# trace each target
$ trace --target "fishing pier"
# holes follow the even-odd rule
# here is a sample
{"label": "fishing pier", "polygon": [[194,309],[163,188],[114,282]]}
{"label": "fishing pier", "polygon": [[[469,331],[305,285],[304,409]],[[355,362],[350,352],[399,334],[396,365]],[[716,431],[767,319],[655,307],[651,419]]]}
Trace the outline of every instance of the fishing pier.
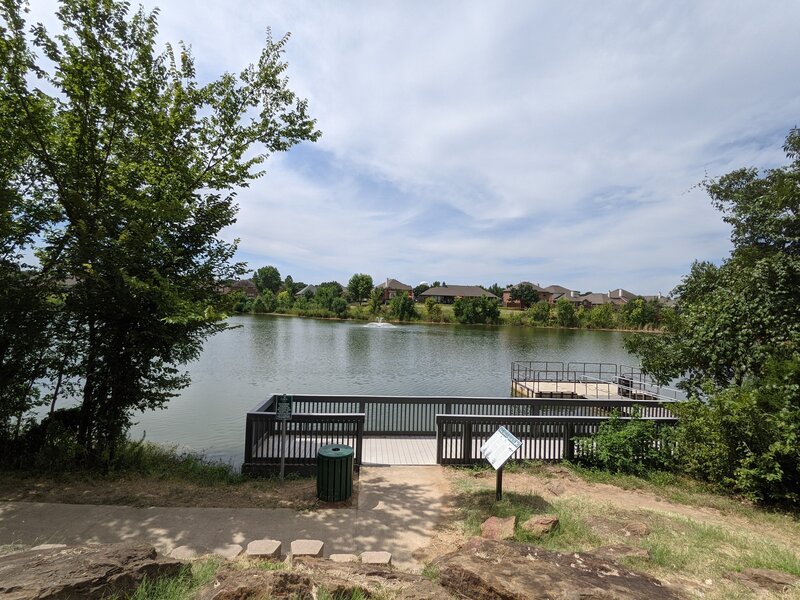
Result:
{"label": "fishing pier", "polygon": [[656,386],[643,375],[629,367],[599,363],[545,363],[533,361],[512,363],[511,397],[390,396],[297,394],[293,396],[294,412],[290,421],[280,421],[276,414],[277,395],[272,395],[246,415],[244,472],[258,474],[276,473],[282,455],[288,471],[314,472],[318,447],[327,444],[345,444],[354,448],[354,465],[385,465],[410,464],[470,465],[482,462],[479,448],[500,426],[504,426],[524,443],[513,459],[550,461],[573,460],[581,452],[593,452],[590,444],[576,445],[575,438],[591,438],[615,411],[623,419],[630,419],[633,414],[652,421],[659,427],[674,425],[678,421],[670,410],[670,404],[680,399],[677,391]]}

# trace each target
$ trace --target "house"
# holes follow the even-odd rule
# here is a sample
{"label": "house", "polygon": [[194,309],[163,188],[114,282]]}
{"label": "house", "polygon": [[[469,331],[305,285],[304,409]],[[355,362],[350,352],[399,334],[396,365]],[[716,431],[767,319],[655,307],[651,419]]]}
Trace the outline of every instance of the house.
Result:
{"label": "house", "polygon": [[638,295],[621,288],[617,288],[619,289],[609,291],[608,295],[612,303],[616,306],[622,306],[631,300],[637,297]]}
{"label": "house", "polygon": [[258,297],[259,293],[257,288],[251,279],[245,279],[243,280],[239,280],[223,287],[221,292],[225,293],[238,291],[243,293],[246,297],[253,298]]}
{"label": "house", "polygon": [[531,286],[538,292],[539,300],[545,300],[549,302],[552,295],[552,293],[542,288],[538,284],[534,284],[526,281],[524,281],[506,288],[502,293],[502,306],[510,308],[523,308],[520,300],[512,300],[511,297],[514,289],[518,286],[526,284]]}
{"label": "house", "polygon": [[388,302],[392,298],[399,293],[405,293],[411,297],[413,288],[410,286],[395,279],[387,278],[385,282],[379,284],[375,287],[382,290],[382,299],[384,303]]}
{"label": "house", "polygon": [[590,309],[612,303],[612,300],[607,293],[595,293],[590,292],[583,294],[576,297],[580,305],[586,309]]}
{"label": "house", "polygon": [[572,301],[574,305],[580,303],[575,299],[579,296],[579,292],[575,290],[571,290],[562,286],[556,285],[551,285],[542,289],[550,295],[547,299],[549,303],[553,304],[562,298]]}
{"label": "house", "polygon": [[419,296],[424,299],[433,298],[437,303],[450,304],[454,302],[456,298],[488,297],[499,301],[500,299],[495,295],[478,286],[450,285],[444,285],[428,289]]}
{"label": "house", "polygon": [[317,290],[317,286],[309,284],[293,295],[296,297],[302,297],[313,296]]}

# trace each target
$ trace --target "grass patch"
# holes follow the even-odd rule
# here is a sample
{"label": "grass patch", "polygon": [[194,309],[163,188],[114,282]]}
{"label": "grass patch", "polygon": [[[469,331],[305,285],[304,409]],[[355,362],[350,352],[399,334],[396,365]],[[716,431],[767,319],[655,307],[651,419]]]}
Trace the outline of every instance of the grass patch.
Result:
{"label": "grass patch", "polygon": [[439,566],[432,563],[427,563],[422,570],[421,574],[432,582],[437,584],[440,574],[440,570]]}
{"label": "grass patch", "polygon": [[177,577],[150,581],[146,580],[141,584],[130,598],[134,600],[188,600],[194,597],[199,589],[213,578],[220,566],[218,561],[210,560],[194,563],[190,566],[185,567]]}

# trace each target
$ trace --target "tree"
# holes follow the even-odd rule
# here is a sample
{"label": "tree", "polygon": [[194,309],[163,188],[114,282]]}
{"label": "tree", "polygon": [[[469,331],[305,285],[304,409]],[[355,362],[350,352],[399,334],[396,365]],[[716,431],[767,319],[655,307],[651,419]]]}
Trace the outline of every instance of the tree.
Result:
{"label": "tree", "polygon": [[[77,441],[87,455],[109,457],[125,433],[135,411],[159,407],[189,382],[179,367],[199,354],[204,338],[226,327],[220,320],[221,282],[243,274],[243,265],[231,263],[236,247],[220,238],[218,233],[236,220],[235,190],[262,174],[258,167],[270,154],[319,136],[305,106],[288,88],[281,56],[288,38],[273,41],[269,33],[259,61],[238,75],[228,74],[208,83],[198,83],[190,50],[156,52],[158,30],[156,13],[130,12],[127,2],[62,0],[57,15],[64,33],[55,36],[39,25],[27,35],[22,0],[6,0],[0,9],[0,121],[14,115],[12,126],[4,130],[0,158],[20,158],[4,165],[2,188],[11,191],[15,208],[11,215],[13,228],[32,227],[29,234],[40,262],[24,275],[37,283],[31,306],[48,302],[58,288],[50,282],[71,279],[75,284],[58,291],[59,337],[72,340],[75,371],[82,383]],[[49,366],[45,379],[57,380],[57,369]],[[51,349],[59,340],[50,338]]]}
{"label": "tree", "polygon": [[528,309],[528,315],[535,323],[545,324],[549,321],[550,315],[550,306],[548,302],[544,300],[541,300]]}
{"label": "tree", "polygon": [[281,287],[281,291],[288,291],[289,295],[294,293],[294,284],[293,279],[291,275],[287,275],[285,278],[283,283]]}
{"label": "tree", "polygon": [[334,300],[341,297],[343,290],[342,286],[336,282],[327,282],[319,285],[314,296],[314,302],[321,308],[328,310],[333,310],[333,304]]}
{"label": "tree", "polygon": [[471,298],[457,298],[454,303],[453,308],[454,315],[460,323],[471,324],[495,324],[499,323],[500,317],[499,305],[497,300],[486,296]]}
{"label": "tree", "polygon": [[383,303],[383,294],[381,288],[374,288],[370,293],[368,305],[368,309],[371,314],[377,314],[381,311]]}
{"label": "tree", "polygon": [[350,279],[348,285],[348,290],[352,298],[360,304],[364,299],[368,297],[373,287],[373,281],[371,275],[361,274],[354,274]]}
{"label": "tree", "polygon": [[335,313],[338,318],[344,318],[347,314],[348,309],[348,305],[346,301],[343,297],[337,297],[332,300],[330,309]]}
{"label": "tree", "polygon": [[282,284],[281,276],[277,268],[271,265],[260,268],[254,272],[252,280],[259,292],[263,294],[267,290],[271,291],[273,294],[277,294]]}
{"label": "tree", "polygon": [[486,287],[487,291],[488,291],[496,296],[501,298],[502,297],[503,289],[498,283],[494,283],[487,288]]}
{"label": "tree", "polygon": [[533,305],[540,300],[540,294],[537,288],[528,282],[522,282],[513,287],[510,294],[511,300],[519,301],[522,309]]}
{"label": "tree", "polygon": [[791,164],[759,174],[755,169],[740,169],[703,185],[732,228],[732,254],[718,266],[698,261],[673,293],[677,299],[676,312],[664,321],[664,336],[630,336],[625,347],[640,357],[643,369],[664,383],[676,378],[695,400],[681,407],[676,443],[681,446],[682,469],[692,474],[705,477],[756,499],[800,503],[800,452],[797,442],[800,435],[800,312],[796,309],[800,278],[800,132],[795,129],[788,134],[784,148]]}
{"label": "tree", "polygon": [[397,293],[391,300],[389,306],[390,314],[400,321],[410,320],[417,317],[414,301],[405,293]]}
{"label": "tree", "polygon": [[588,317],[589,324],[592,328],[609,329],[614,327],[616,323],[616,314],[613,305],[609,303],[592,308],[589,312]]}
{"label": "tree", "polygon": [[435,322],[441,322],[443,317],[441,306],[439,306],[434,298],[427,297],[424,304],[427,313],[428,321]]}
{"label": "tree", "polygon": [[419,298],[421,294],[428,290],[431,286],[425,283],[421,283],[413,288],[413,293],[415,298]]}
{"label": "tree", "polygon": [[656,325],[660,322],[662,306],[658,300],[646,300],[641,297],[636,297],[628,302],[623,306],[621,311],[622,319],[629,325],[633,327],[642,329],[648,326],[652,326]]}
{"label": "tree", "polygon": [[558,326],[565,327],[574,327],[577,323],[577,318],[576,309],[570,301],[564,298],[561,298],[555,302],[555,319]]}

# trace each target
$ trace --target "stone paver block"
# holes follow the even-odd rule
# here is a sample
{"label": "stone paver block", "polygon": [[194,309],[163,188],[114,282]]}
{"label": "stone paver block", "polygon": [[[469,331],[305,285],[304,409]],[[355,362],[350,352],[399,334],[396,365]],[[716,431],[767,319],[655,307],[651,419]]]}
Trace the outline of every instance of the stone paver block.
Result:
{"label": "stone paver block", "polygon": [[247,556],[261,558],[280,558],[282,546],[281,542],[277,540],[264,539],[260,540],[255,540],[249,543],[246,550]]}
{"label": "stone paver block", "polygon": [[228,544],[214,548],[210,553],[225,559],[230,560],[234,559],[240,555],[244,550],[242,546],[238,544]]}
{"label": "stone paver block", "polygon": [[174,548],[169,554],[170,557],[180,560],[194,560],[198,558],[202,554],[195,549],[187,545],[184,545]]}
{"label": "stone paver block", "polygon": [[515,516],[511,516],[506,518],[490,517],[481,524],[481,537],[494,540],[502,540],[514,537]]}
{"label": "stone paver block", "polygon": [[293,557],[307,556],[314,557],[322,557],[323,555],[324,544],[321,540],[305,539],[291,541],[291,553]]}
{"label": "stone paver block", "polygon": [[391,553],[383,551],[366,551],[361,553],[361,563],[368,564],[391,565]]}
{"label": "stone paver block", "polygon": [[332,562],[341,563],[347,563],[358,562],[359,560],[358,556],[351,554],[332,554],[328,557]]}

